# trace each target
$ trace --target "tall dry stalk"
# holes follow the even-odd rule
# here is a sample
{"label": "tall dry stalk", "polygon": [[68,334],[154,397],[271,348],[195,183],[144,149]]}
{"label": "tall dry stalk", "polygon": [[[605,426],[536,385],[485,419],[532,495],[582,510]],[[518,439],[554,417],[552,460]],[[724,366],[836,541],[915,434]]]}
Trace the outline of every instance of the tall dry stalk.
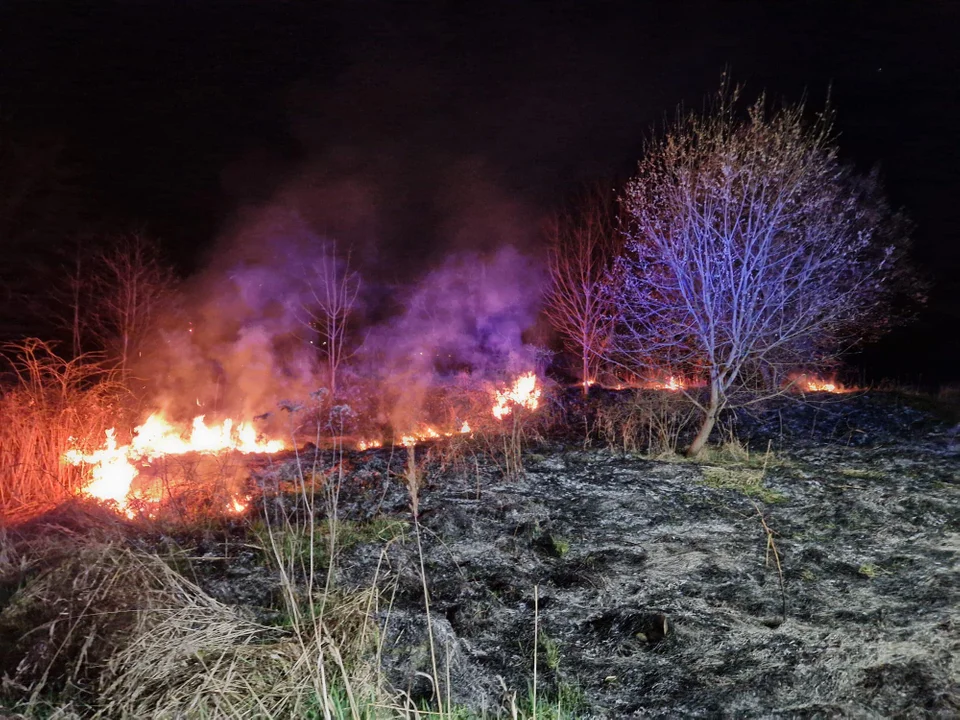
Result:
{"label": "tall dry stalk", "polygon": [[[280,586],[290,632],[302,666],[311,669],[306,678],[324,719],[348,717],[357,720],[366,716],[366,706],[380,691],[380,679],[375,668],[365,667],[364,655],[368,654],[377,634],[371,623],[378,606],[376,581],[357,603],[336,588],[336,568],[340,527],[338,517],[339,495],[343,480],[344,424],[352,411],[345,405],[329,408],[327,423],[316,423],[313,455],[296,450],[295,497],[290,498],[293,508],[284,507],[284,498],[264,498],[266,529],[263,539],[266,553],[279,573]],[[318,543],[325,541],[326,569],[318,556]],[[319,513],[326,517],[327,531],[325,540],[317,519]],[[326,390],[313,394],[321,407],[327,394]],[[329,456],[317,448],[330,445]],[[303,409],[292,405],[286,408],[293,413]],[[346,707],[342,707],[338,697],[345,699]]]}
{"label": "tall dry stalk", "polygon": [[98,356],[86,355],[70,360],[57,355],[51,346],[38,339],[29,339],[19,343],[5,346],[1,358],[9,369],[6,385],[0,388],[0,479],[0,509],[6,517],[37,511],[62,501],[76,494],[87,481],[82,470],[62,462],[63,453],[72,446],[88,449],[101,444],[105,429],[116,424],[121,415],[125,391],[113,371],[109,370]]}

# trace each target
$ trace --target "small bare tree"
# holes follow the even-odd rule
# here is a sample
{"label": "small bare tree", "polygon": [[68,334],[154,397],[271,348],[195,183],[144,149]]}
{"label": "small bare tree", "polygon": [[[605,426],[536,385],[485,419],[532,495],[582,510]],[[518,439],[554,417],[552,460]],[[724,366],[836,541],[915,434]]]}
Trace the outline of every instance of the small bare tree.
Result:
{"label": "small bare tree", "polygon": [[545,313],[553,326],[560,334],[568,350],[580,358],[583,395],[587,394],[590,382],[596,375],[608,343],[613,325],[614,298],[609,291],[607,280],[612,265],[622,246],[617,200],[615,194],[598,186],[582,195],[573,207],[552,217],[547,225],[549,285],[546,295]]}
{"label": "small bare tree", "polygon": [[778,379],[786,368],[813,365],[835,356],[870,333],[889,326],[888,303],[894,284],[904,276],[905,224],[886,206],[875,174],[862,178],[838,161],[829,113],[808,125],[802,104],[771,111],[762,96],[739,121],[735,112],[737,92],[723,89],[713,110],[679,117],[663,137],[652,142],[635,178],[628,184],[623,198],[631,219],[630,240],[618,266],[620,319],[615,345],[621,361],[635,367],[654,365],[689,368],[707,382],[708,399],[690,396],[703,413],[703,422],[687,453],[695,456],[703,448],[721,411],[736,404],[736,391],[749,386],[752,400],[780,391]]}
{"label": "small bare tree", "polygon": [[[91,334],[97,343],[115,362],[123,380],[128,379],[130,369],[153,328],[163,303],[170,297],[175,285],[174,272],[162,261],[157,243],[139,234],[132,234],[124,237],[88,261],[84,273],[75,278],[81,282],[77,303],[85,296],[89,304],[88,308],[80,310],[85,316]],[[87,293],[82,293],[84,280],[86,284]]]}
{"label": "small bare tree", "polygon": [[305,308],[309,317],[308,323],[317,333],[317,342],[327,373],[331,398],[336,396],[338,370],[347,356],[346,350],[347,342],[346,332],[349,317],[355,306],[361,283],[360,275],[351,269],[349,252],[344,259],[337,258],[335,244],[327,244],[322,247],[320,254],[308,268],[308,298]]}

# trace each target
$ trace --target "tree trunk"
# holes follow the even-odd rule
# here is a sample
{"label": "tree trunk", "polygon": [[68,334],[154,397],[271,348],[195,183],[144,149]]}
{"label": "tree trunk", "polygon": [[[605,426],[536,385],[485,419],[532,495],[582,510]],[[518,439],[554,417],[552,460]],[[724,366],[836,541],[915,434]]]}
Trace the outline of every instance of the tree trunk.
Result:
{"label": "tree trunk", "polygon": [[711,380],[711,386],[710,401],[701,427],[693,441],[685,453],[689,457],[695,457],[699,455],[706,443],[715,425],[720,409],[720,398],[717,380]]}
{"label": "tree trunk", "polygon": [[582,392],[584,397],[588,396],[590,379],[589,374],[589,358],[587,350],[585,349],[582,356]]}

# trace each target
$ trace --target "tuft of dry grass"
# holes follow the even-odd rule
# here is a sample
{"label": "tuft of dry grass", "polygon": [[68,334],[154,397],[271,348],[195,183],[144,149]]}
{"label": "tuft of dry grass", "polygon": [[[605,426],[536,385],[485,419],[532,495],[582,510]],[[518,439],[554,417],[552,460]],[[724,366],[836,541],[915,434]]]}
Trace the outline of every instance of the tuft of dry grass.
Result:
{"label": "tuft of dry grass", "polygon": [[87,355],[69,361],[57,355],[49,345],[37,339],[30,339],[14,345],[5,345],[2,360],[10,370],[5,388],[0,388],[0,415],[4,420],[0,428],[0,514],[12,521],[37,514],[76,494],[86,481],[82,470],[62,463],[62,455],[72,445],[82,448],[99,446],[104,436],[104,430],[117,421],[125,391],[112,372],[96,357]]}
{"label": "tuft of dry grass", "polygon": [[[0,698],[25,717],[47,716],[102,718],[237,718],[366,717],[364,707],[392,702],[381,689],[376,664],[378,638],[369,618],[376,609],[375,589],[350,594],[319,591],[296,597],[300,612],[279,628],[258,623],[242,610],[217,601],[154,554],[132,549],[120,541],[88,540],[69,533],[23,541],[0,536],[0,587],[19,587],[0,610],[0,669],[5,675]],[[54,710],[45,704],[50,696],[59,700]]]}
{"label": "tuft of dry grass", "polygon": [[112,658],[105,674],[98,717],[153,718],[207,717],[250,718],[290,718],[329,715],[340,717],[343,709],[333,700],[334,688],[349,688],[357,712],[377,678],[371,665],[359,661],[358,638],[365,637],[358,623],[370,600],[361,594],[338,603],[328,602],[323,623],[315,618],[283,629],[262,626],[235,610],[212,599],[172,570],[168,579],[176,601],[168,607],[156,607],[139,613],[137,624],[126,647]]}
{"label": "tuft of dry grass", "polygon": [[85,702],[92,702],[100,671],[113,652],[124,645],[126,634],[135,623],[137,614],[159,600],[166,604],[167,568],[159,558],[140,555],[123,546],[120,540],[83,539],[68,531],[16,541],[9,536],[2,538],[4,548],[0,584],[17,588],[0,612],[0,663],[7,674],[3,694],[29,699],[27,704],[36,704],[47,692],[58,692]]}
{"label": "tuft of dry grass", "polygon": [[656,390],[633,390],[618,394],[614,401],[601,404],[597,409],[595,429],[600,438],[610,449],[625,453],[645,453],[654,457],[676,455],[681,434],[690,426],[696,415],[696,409],[682,394]]}

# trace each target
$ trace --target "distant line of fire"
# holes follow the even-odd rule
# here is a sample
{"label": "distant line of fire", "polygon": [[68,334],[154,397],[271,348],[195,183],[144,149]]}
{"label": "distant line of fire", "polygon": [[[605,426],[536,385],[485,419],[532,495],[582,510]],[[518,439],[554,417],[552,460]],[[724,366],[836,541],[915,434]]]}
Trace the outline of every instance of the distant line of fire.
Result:
{"label": "distant line of fire", "polygon": [[[273,454],[288,448],[282,440],[260,438],[253,424],[225,419],[220,424],[208,425],[203,415],[194,418],[189,427],[171,422],[160,413],[154,413],[133,430],[131,441],[126,444],[118,444],[115,428],[107,429],[103,446],[86,454],[78,448],[71,448],[64,455],[64,461],[72,465],[89,467],[91,480],[82,493],[97,499],[114,502],[120,510],[132,515],[129,504],[134,495],[131,488],[142,467],[161,457],[198,453],[238,452],[245,454]],[[536,374],[530,371],[520,376],[510,385],[494,391],[491,415],[500,422],[517,409],[536,411],[539,407],[542,390]],[[393,444],[409,447],[426,441],[471,434],[473,430],[469,421],[463,421],[456,430],[443,430],[423,423],[416,429],[399,435]],[[693,381],[676,375],[669,375],[661,379],[616,384],[608,389],[621,390],[631,388],[677,392],[704,386],[702,382]],[[795,374],[789,379],[788,387],[803,392],[843,393],[852,391],[835,381],[806,374]],[[240,513],[247,508],[247,500],[234,496],[227,504],[226,512]],[[359,451],[382,447],[385,442],[380,439],[361,439],[355,444]],[[136,499],[150,499],[151,493],[140,490]]]}
{"label": "distant line of fire", "polygon": [[[707,383],[703,380],[686,378],[678,375],[669,375],[661,378],[622,380],[604,383],[592,379],[585,382],[588,387],[601,387],[607,390],[662,390],[675,392],[706,387]],[[846,386],[833,379],[826,379],[804,373],[794,373],[789,376],[783,385],[785,391],[817,393],[823,392],[837,394],[855,392],[856,388]]]}

